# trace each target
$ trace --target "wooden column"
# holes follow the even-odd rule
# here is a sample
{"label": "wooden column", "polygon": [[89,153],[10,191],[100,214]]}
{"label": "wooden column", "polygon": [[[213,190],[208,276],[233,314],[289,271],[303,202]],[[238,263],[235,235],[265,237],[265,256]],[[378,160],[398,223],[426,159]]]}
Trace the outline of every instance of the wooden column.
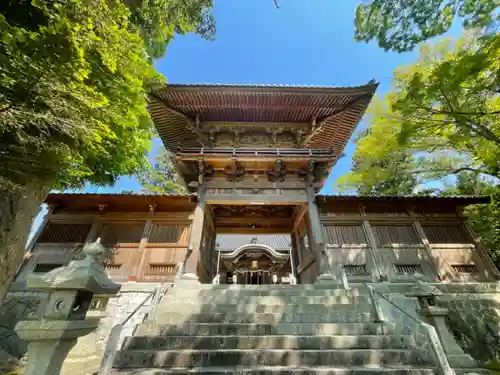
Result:
{"label": "wooden column", "polygon": [[[441,276],[440,269],[435,259],[431,246],[423,228],[422,227],[419,221],[415,218],[413,222],[413,226],[420,237],[425,249],[433,268],[435,272],[435,281],[441,281]],[[410,212],[413,217],[415,215],[411,212]]]}
{"label": "wooden column", "polygon": [[[153,224],[152,219],[148,219],[145,224],[137,252],[136,259],[132,273],[132,278],[136,280],[138,279],[143,281],[144,275],[145,270],[148,265],[147,263],[149,255],[149,251],[146,247]],[[150,216],[154,216],[155,212],[150,207]]]}
{"label": "wooden column", "polygon": [[[362,225],[364,231],[367,238],[373,260],[374,266],[375,276],[372,272],[372,276],[372,281],[382,281],[381,275],[383,275],[381,266],[384,264],[382,260],[378,251],[376,240],[369,222],[368,220],[363,220]],[[387,273],[383,276],[389,277],[389,273],[387,270],[383,270]],[[361,215],[365,216],[363,209]]]}
{"label": "wooden column", "polygon": [[308,220],[309,227],[310,241],[314,252],[319,274],[324,274],[329,273],[329,267],[326,261],[326,254],[324,254],[325,244],[320,219],[319,212],[315,200],[315,190],[312,184],[308,184],[307,188],[308,210],[309,222]]}
{"label": "wooden column", "polygon": [[187,253],[185,258],[182,279],[187,279],[198,282],[199,277],[197,273],[198,265],[200,261],[200,253],[202,242],[205,212],[206,203],[205,205],[206,185],[203,184],[198,191],[198,202],[194,212]]}

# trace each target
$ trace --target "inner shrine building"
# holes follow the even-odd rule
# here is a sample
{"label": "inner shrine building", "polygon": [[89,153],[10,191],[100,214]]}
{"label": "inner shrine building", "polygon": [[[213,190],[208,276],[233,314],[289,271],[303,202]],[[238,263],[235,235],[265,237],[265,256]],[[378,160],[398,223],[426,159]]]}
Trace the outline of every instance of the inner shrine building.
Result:
{"label": "inner shrine building", "polygon": [[30,246],[30,252],[18,276],[18,281],[30,272],[41,273],[68,263],[85,243],[99,239],[114,252],[105,267],[116,280],[147,282],[172,282],[176,276],[184,283],[228,283],[249,284],[342,282],[405,282],[419,274],[429,281],[488,281],[498,278],[497,269],[468,226],[463,210],[467,205],[489,203],[489,197],[435,197],[413,196],[381,197],[318,194],[374,95],[377,85],[371,82],[359,87],[314,87],[207,85],[168,85],[150,94],[149,110],[162,141],[171,156],[188,193],[178,196],[134,194],[50,194],[47,199],[49,214]]}

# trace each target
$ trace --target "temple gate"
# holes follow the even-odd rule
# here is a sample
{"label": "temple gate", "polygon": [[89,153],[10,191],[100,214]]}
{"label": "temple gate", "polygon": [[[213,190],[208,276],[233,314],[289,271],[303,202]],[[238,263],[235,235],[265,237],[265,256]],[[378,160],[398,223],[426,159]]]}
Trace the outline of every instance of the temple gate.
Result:
{"label": "temple gate", "polygon": [[[374,94],[377,84],[371,82],[365,86],[344,88],[248,86],[231,86],[169,85],[152,94],[150,110],[163,143],[170,152],[179,172],[190,191],[196,194],[197,198],[183,279],[207,281],[207,275],[202,275],[197,265],[201,262],[213,262],[214,258],[205,258],[212,252],[206,248],[213,246],[213,237],[207,232],[248,234],[281,233],[292,234],[296,264],[290,264],[295,270],[308,268],[302,278],[304,282],[314,282],[318,275],[332,275],[324,254],[325,245],[315,198],[334,164],[341,155],[344,147]],[[301,255],[311,248],[313,256]],[[213,269],[207,263],[204,269]]]}

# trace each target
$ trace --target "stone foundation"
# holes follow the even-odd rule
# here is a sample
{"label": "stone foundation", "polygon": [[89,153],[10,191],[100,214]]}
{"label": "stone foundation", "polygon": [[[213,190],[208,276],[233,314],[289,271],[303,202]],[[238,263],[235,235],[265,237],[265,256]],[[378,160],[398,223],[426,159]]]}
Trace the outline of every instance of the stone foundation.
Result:
{"label": "stone foundation", "polygon": [[[492,283],[443,284],[434,284],[445,294],[438,296],[438,305],[449,309],[450,313],[447,322],[457,341],[464,350],[479,362],[483,363],[500,358],[500,289],[500,284]],[[108,317],[103,319],[98,330],[92,334],[95,338],[89,341],[87,337],[82,338],[70,354],[75,366],[71,366],[68,362],[63,369],[72,369],[61,374],[84,375],[92,372],[86,371],[77,372],[79,358],[89,354],[89,342],[96,342],[97,355],[100,360],[110,331],[113,326],[120,323],[152,292],[160,285],[153,283],[136,283],[130,282],[123,284],[118,297],[110,299],[107,310]],[[17,322],[27,317],[31,311],[36,310],[38,297],[36,294],[14,289],[8,294],[6,303],[0,313],[0,348],[14,357],[22,357],[27,349],[24,342],[18,338],[13,329]],[[405,293],[409,292],[413,284],[405,283],[378,283],[373,284],[378,292],[382,293],[397,305],[401,307],[411,315],[417,317],[416,309],[418,305],[415,299],[406,297]],[[151,310],[151,299],[129,321],[122,332],[120,343],[127,336],[131,336],[137,324],[141,323]],[[94,367],[98,362],[94,357]]]}

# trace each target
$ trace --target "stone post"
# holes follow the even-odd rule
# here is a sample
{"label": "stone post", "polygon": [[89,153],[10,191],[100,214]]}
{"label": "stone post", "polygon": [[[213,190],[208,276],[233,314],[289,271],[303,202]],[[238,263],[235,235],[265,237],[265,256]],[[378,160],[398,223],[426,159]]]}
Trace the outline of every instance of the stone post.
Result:
{"label": "stone post", "polygon": [[200,284],[197,270],[200,260],[200,253],[204,226],[205,212],[205,206],[206,185],[202,184],[198,190],[198,201],[194,212],[189,241],[186,257],[184,263],[183,274],[179,281],[179,286],[195,286]]}
{"label": "stone post", "polygon": [[411,297],[416,297],[420,307],[419,314],[430,324],[435,328],[447,357],[452,368],[476,368],[477,364],[473,358],[464,352],[462,348],[457,343],[445,323],[445,319],[448,314],[448,309],[436,306],[436,296],[442,294],[440,290],[418,279],[418,285],[413,288],[406,296]]}
{"label": "stone post", "polygon": [[114,283],[107,277],[101,261],[106,249],[98,242],[86,245],[82,251],[86,259],[71,261],[68,266],[55,269],[40,277],[35,275],[28,276],[26,280],[26,286],[28,290],[38,292],[42,295],[38,311],[26,321],[21,321],[14,327],[20,338],[28,342],[28,361],[23,375],[59,375],[65,359],[79,337],[87,335],[96,329],[100,322],[100,317],[88,317],[87,313],[93,300],[94,295],[114,295],[120,290],[120,285]]}

